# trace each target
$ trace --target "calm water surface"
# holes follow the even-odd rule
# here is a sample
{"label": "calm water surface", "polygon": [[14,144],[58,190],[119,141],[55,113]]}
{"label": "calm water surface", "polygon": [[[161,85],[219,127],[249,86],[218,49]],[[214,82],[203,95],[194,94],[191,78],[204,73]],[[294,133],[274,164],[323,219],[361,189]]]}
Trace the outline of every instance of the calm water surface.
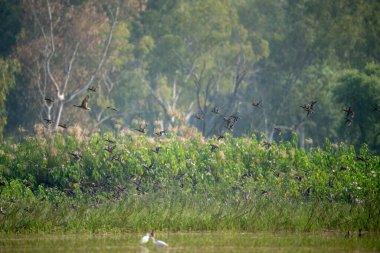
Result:
{"label": "calm water surface", "polygon": [[139,241],[143,234],[93,234],[47,235],[0,235],[0,252],[87,252],[136,252],[140,253],[157,252],[259,252],[380,252],[380,234],[366,234],[360,238],[356,235],[349,239],[345,239],[344,234],[335,232],[311,233],[225,233],[216,232],[208,233],[173,233],[157,232],[156,236],[158,240],[163,240],[169,244],[169,248],[157,248],[151,241],[144,245],[140,245]]}

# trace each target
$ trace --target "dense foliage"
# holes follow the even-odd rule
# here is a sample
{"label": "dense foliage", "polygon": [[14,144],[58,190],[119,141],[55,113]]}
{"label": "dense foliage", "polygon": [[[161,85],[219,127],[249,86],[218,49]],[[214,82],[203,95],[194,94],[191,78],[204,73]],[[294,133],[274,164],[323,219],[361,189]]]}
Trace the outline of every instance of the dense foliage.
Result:
{"label": "dense foliage", "polygon": [[334,229],[350,229],[379,230],[380,158],[369,152],[367,146],[363,144],[358,155],[352,146],[334,144],[327,141],[322,148],[299,149],[296,134],[292,142],[282,141],[268,145],[254,136],[237,138],[227,135],[224,140],[205,139],[199,135],[189,139],[170,135],[153,138],[125,131],[116,136],[110,133],[92,135],[86,138],[78,128],[69,134],[51,134],[28,137],[20,144],[2,144],[0,148],[0,159],[1,199],[0,230],[7,232],[24,231],[87,230],[142,230],[146,229],[193,230],[227,229],[266,230],[288,229],[295,230]]}
{"label": "dense foliage", "polygon": [[[289,129],[298,133],[300,147],[306,147],[305,139],[311,139],[314,146],[323,146],[325,138],[355,146],[357,152],[365,142],[375,154],[380,150],[379,126],[380,86],[379,70],[380,50],[380,5],[378,1],[278,0],[211,0],[177,1],[163,0],[89,1],[55,0],[43,1],[27,0],[23,1],[0,1],[2,22],[0,55],[20,61],[21,71],[12,90],[0,89],[1,101],[7,101],[7,106],[1,106],[1,122],[8,115],[6,133],[10,136],[17,134],[16,129],[20,126],[31,134],[36,123],[42,123],[46,119],[53,120],[50,131],[56,131],[60,123],[71,127],[78,123],[89,132],[114,131],[121,127],[134,125],[136,121],[146,120],[152,126],[159,120],[161,128],[179,129],[184,126],[195,125],[205,137],[223,133],[223,122],[210,111],[217,105],[223,115],[238,114],[241,119],[234,128],[233,136],[251,135],[254,131],[264,132],[268,140],[277,139],[274,128]],[[71,105],[79,104],[86,95],[90,95],[88,113],[80,112]],[[343,108],[352,107],[355,117],[350,127],[345,124]],[[317,100],[315,112],[307,117],[300,106]],[[261,101],[262,108],[253,107],[251,103]],[[204,120],[199,121],[193,117],[197,112]],[[6,79],[13,80],[16,72],[10,72],[13,76]],[[291,140],[291,133],[283,138]],[[46,102],[45,98],[52,99],[53,103]],[[112,107],[118,111],[106,109]]]}

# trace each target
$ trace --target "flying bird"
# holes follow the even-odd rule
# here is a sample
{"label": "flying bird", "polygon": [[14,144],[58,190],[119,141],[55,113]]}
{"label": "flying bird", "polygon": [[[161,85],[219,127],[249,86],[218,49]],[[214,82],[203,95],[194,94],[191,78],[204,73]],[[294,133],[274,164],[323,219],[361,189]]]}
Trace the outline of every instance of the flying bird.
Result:
{"label": "flying bird", "polygon": [[55,102],[53,99],[45,97],[45,99],[44,99],[47,103],[51,104]]}
{"label": "flying bird", "polygon": [[69,152],[70,155],[74,157],[73,158],[77,161],[81,159],[82,157],[83,156],[79,154],[78,151],[74,151],[76,152]]}
{"label": "flying bird", "polygon": [[83,100],[81,104],[82,105],[73,105],[76,107],[86,110],[92,110],[88,107],[88,103],[89,97],[88,94]]}
{"label": "flying bird", "polygon": [[106,108],[114,111],[118,111],[116,108],[109,106]]}
{"label": "flying bird", "polygon": [[47,125],[52,125],[50,124],[55,123],[50,119],[44,119],[44,121],[45,121]]}
{"label": "flying bird", "polygon": [[58,125],[58,126],[64,129],[67,129],[67,124],[63,124],[61,123],[59,124]]}
{"label": "flying bird", "polygon": [[146,132],[146,130],[147,124],[140,124],[139,128],[135,129],[137,131],[145,134]]}
{"label": "flying bird", "polygon": [[351,116],[353,118],[355,115],[355,113],[352,109],[352,107],[347,107],[349,108],[344,108],[343,110],[348,118],[348,116]]}
{"label": "flying bird", "polygon": [[93,92],[97,92],[97,91],[96,87],[91,87],[89,88],[88,89],[88,90]]}
{"label": "flying bird", "polygon": [[318,102],[316,101],[312,101],[311,103],[300,106],[302,108],[307,112],[307,116],[308,116],[312,113],[314,113],[314,105]]}

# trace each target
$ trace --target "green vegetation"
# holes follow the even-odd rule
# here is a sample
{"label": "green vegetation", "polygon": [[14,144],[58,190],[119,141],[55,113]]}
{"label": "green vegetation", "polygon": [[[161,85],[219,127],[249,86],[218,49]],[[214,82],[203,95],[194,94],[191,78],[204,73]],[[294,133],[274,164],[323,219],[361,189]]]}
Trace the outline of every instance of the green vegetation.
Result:
{"label": "green vegetation", "polygon": [[[199,135],[186,139],[172,135],[154,138],[135,134],[126,129],[115,137],[110,133],[94,134],[86,138],[78,128],[67,134],[45,134],[28,137],[20,144],[1,144],[0,149],[0,184],[1,198],[0,231],[8,233],[14,232],[95,231],[146,231],[151,229],[177,231],[199,230],[294,231],[312,231],[324,229],[379,231],[380,213],[380,158],[370,153],[364,144],[357,155],[353,147],[326,142],[322,148],[300,149],[295,134],[292,142],[282,141],[268,148],[254,136],[237,138],[227,135],[223,141],[205,139]],[[210,144],[218,144],[219,148],[212,151]],[[154,152],[157,147],[161,147],[158,153]],[[117,140],[114,144],[106,140]]]}

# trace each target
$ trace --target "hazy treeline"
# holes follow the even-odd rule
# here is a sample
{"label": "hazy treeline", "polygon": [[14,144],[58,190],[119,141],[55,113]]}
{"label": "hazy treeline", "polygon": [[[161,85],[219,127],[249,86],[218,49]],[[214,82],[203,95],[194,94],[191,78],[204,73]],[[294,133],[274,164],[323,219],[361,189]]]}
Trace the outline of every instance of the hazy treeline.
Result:
{"label": "hazy treeline", "polygon": [[[321,0],[196,0],[192,1],[146,0],[103,1],[69,0],[22,0],[14,1],[0,0],[1,31],[0,44],[0,133],[11,136],[24,131],[28,134],[33,133],[36,124],[45,124],[50,131],[63,130],[59,125],[73,126],[78,123],[89,132],[104,130],[118,131],[127,127],[136,127],[143,121],[149,124],[149,130],[168,128],[182,135],[193,125],[206,136],[227,132],[222,116],[235,114],[240,118],[232,132],[237,136],[263,132],[269,140],[289,139],[291,130],[297,132],[301,146],[323,144],[326,137],[334,141],[358,145],[365,141],[374,152],[380,148],[380,5],[379,1]],[[300,106],[317,100],[314,112],[308,116]],[[88,94],[90,111],[81,110],[72,106],[80,104]],[[355,115],[346,115],[342,109],[352,107]],[[211,112],[215,106],[220,107],[219,114]],[[251,106],[261,101],[262,108]],[[195,119],[194,114],[199,114],[203,120]],[[281,136],[276,132],[275,127],[282,130]],[[347,118],[353,122],[347,125]]]}

